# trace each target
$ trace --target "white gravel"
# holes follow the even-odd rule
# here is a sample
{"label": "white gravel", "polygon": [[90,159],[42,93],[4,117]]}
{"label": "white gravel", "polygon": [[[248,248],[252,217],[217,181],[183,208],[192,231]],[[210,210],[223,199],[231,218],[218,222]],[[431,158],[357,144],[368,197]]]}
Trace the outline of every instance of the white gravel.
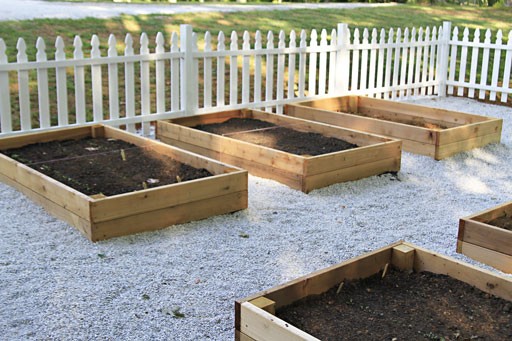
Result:
{"label": "white gravel", "polygon": [[[229,340],[233,338],[234,300],[385,245],[403,239],[459,259],[468,259],[455,253],[458,218],[512,200],[512,108],[483,104],[459,98],[417,100],[417,103],[504,118],[502,143],[464,153],[442,161],[435,161],[431,158],[404,153],[398,179],[390,175],[378,176],[316,190],[307,195],[275,182],[251,176],[249,208],[244,211],[168,228],[161,231],[114,239],[94,244],[89,242],[75,229],[51,216],[10,187],[0,184],[0,340],[47,339],[174,340]],[[179,308],[185,318],[174,318],[172,311]],[[247,234],[250,238],[241,238],[240,233]]]}
{"label": "white gravel", "polygon": [[57,19],[68,18],[77,19],[89,17],[102,18],[108,18],[118,16],[122,14],[136,15],[159,14],[174,14],[196,12],[227,12],[265,10],[279,10],[302,9],[318,8],[339,9],[349,9],[361,7],[394,6],[394,3],[379,4],[357,3],[297,3],[275,4],[226,4],[220,3],[210,4],[206,3],[200,4],[188,4],[184,3],[174,4],[143,4],[78,2],[80,3],[58,2],[53,2],[38,0],[0,0],[0,21],[13,20],[23,20],[41,18],[53,18]]}

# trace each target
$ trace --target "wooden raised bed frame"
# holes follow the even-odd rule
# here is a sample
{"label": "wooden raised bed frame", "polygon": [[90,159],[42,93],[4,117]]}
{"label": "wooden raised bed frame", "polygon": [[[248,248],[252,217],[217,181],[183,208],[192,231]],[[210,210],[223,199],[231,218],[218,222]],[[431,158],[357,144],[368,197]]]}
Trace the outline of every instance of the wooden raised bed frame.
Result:
{"label": "wooden raised bed frame", "polygon": [[494,267],[504,272],[512,273],[512,231],[501,228],[488,224],[489,221],[505,215],[512,216],[512,202],[504,204],[482,212],[460,219],[457,246],[457,252],[461,253],[478,261]]}
{"label": "wooden raised bed frame", "polygon": [[[498,119],[418,105],[360,96],[345,96],[300,102],[285,106],[285,113],[290,116],[331,124],[400,139],[403,141],[403,150],[410,152],[429,156],[439,160],[446,158],[460,152],[484,146],[490,143],[499,143],[501,138],[502,120]],[[445,129],[432,129],[398,122],[422,122],[448,127]],[[366,116],[360,116],[353,113],[359,113]]]}
{"label": "wooden raised bed frame", "polygon": [[164,228],[171,225],[205,218],[214,215],[222,214],[247,208],[247,172],[243,170],[152,140],[134,135],[109,126],[94,126],[92,127],[71,128],[41,133],[36,133],[0,139],[0,150],[16,148],[33,143],[85,138],[89,136],[119,139],[149,149],[153,152],[169,157],[197,168],[205,168],[214,175],[209,177],[101,198],[88,196],[0,153],[0,180],[17,189],[42,206],[50,213],[74,226],[93,241],[140,232]]}
{"label": "wooden raised bed frame", "polygon": [[446,275],[474,286],[483,291],[510,301],[512,300],[512,280],[504,276],[500,276],[487,271],[405,242],[399,242],[391,245],[305,276],[235,302],[235,339],[243,341],[256,340],[256,341],[319,340],[275,316],[275,310],[308,296],[322,293],[346,280],[355,280],[368,277],[381,271],[387,263],[401,270],[427,271],[433,273]]}
{"label": "wooden raised bed frame", "polygon": [[[387,172],[396,172],[400,170],[401,154],[401,141],[397,140],[299,119],[253,110],[235,110],[174,119],[157,122],[156,137],[162,141],[246,169],[254,175],[275,180],[306,193],[314,189],[323,187],[340,182],[354,180]],[[301,156],[254,144],[227,137],[201,131],[190,127],[202,124],[220,123],[234,117],[241,118],[252,118],[273,123],[277,125],[288,126],[294,130],[319,133],[331,137],[339,138],[361,146],[357,148],[315,156]]]}

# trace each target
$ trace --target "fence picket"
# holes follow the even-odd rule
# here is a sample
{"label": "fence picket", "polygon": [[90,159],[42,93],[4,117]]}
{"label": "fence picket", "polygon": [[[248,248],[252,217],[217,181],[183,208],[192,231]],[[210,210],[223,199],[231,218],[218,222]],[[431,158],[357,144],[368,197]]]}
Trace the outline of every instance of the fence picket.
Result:
{"label": "fence picket", "polygon": [[[188,91],[190,92],[190,103],[191,107],[189,110],[189,115],[197,111],[199,103],[199,58],[191,58],[192,60],[191,65],[192,63],[191,72],[191,80],[188,85],[190,87]],[[198,52],[198,48],[197,33],[192,31],[191,40],[191,54]]]}
{"label": "fence picket", "polygon": [[[203,89],[203,107],[208,108],[212,106],[212,57],[205,57],[203,62],[204,66],[204,71],[203,78],[204,82]],[[212,51],[211,39],[211,35],[209,31],[206,31],[204,38],[204,52],[208,52]]]}
{"label": "fence picket", "polygon": [[[399,74],[400,74],[399,70],[400,64],[400,52],[401,34],[401,30],[402,29],[398,28],[396,33],[395,48],[395,52],[394,61],[392,86],[391,99],[395,99],[397,96],[397,92],[396,88],[398,87]],[[406,63],[405,64],[402,60],[402,69]],[[406,32],[408,32],[408,30],[406,27]],[[402,74],[404,74],[403,71]]]}
{"label": "fence picket", "polygon": [[386,41],[385,30],[381,28],[379,39],[378,57],[377,58],[378,62],[377,69],[376,88],[379,89],[377,93],[375,97],[382,98],[383,93],[382,88],[384,84],[384,67],[385,49]]}
{"label": "fence picket", "polygon": [[[261,102],[261,89],[262,67],[262,58],[261,54],[257,53],[254,60],[255,61],[254,84],[254,92],[253,96],[254,98],[254,102],[258,103]],[[255,35],[255,43],[254,48],[256,52],[262,51],[262,41],[261,32],[258,30]]]}
{"label": "fence picket", "polygon": [[327,54],[326,50],[328,45],[327,42],[327,31],[324,29],[322,29],[321,34],[320,45],[322,52],[319,53],[319,58],[318,81],[318,94],[323,96],[326,92],[327,68]]}
{"label": "fence picket", "polygon": [[[41,128],[47,128],[51,126],[50,117],[49,94],[48,73],[48,69],[44,68],[38,68],[37,71],[38,93],[39,115],[39,123]],[[43,62],[47,61],[46,46],[42,37],[38,37],[36,44],[37,53],[36,56],[36,62]]]}
{"label": "fence picket", "polygon": [[[410,69],[413,64],[410,59],[411,57],[414,58],[414,47],[411,45],[410,49],[407,45],[409,42],[409,29],[405,27],[404,34],[403,43],[404,45],[402,49],[401,63],[400,76],[400,86],[404,86],[406,84],[411,84],[411,80],[408,81],[408,74],[411,75]],[[410,88],[404,88],[400,91],[397,91],[397,94],[402,97],[409,97],[411,93],[412,89]],[[412,33],[415,34],[415,29],[413,29]],[[407,72],[409,67],[409,73]]]}
{"label": "fence picket", "polygon": [[359,72],[360,68],[359,57],[359,52],[360,54],[359,48],[360,42],[359,40],[360,36],[359,31],[357,28],[354,30],[353,41],[352,60],[351,69],[351,85],[350,90],[355,91],[359,89]]}
{"label": "fence picket", "polygon": [[376,65],[377,51],[375,47],[377,44],[377,30],[374,28],[372,31],[370,52],[369,73],[368,92],[371,97],[375,97],[375,87],[376,69]]}
{"label": "fence picket", "polygon": [[[101,122],[103,119],[103,105],[102,82],[102,74],[101,65],[92,65],[91,68],[92,90],[93,108],[93,116],[94,122]],[[91,42],[91,58],[101,58],[100,46],[100,42],[97,35],[93,35]]]}
{"label": "fence picket", "polygon": [[336,78],[337,74],[336,69],[336,63],[337,53],[336,49],[337,39],[337,32],[334,28],[331,32],[331,36],[330,45],[333,50],[329,54],[329,60],[328,83],[328,93],[332,95],[336,94]]}
{"label": "fence picket", "polygon": [[[155,76],[156,98],[156,114],[163,114],[166,110],[165,101],[166,97],[165,92],[165,74],[166,76],[165,67],[165,60],[159,57],[155,62]],[[155,39],[156,46],[155,49],[155,53],[159,54],[163,54],[165,51],[165,40],[163,34],[160,32],[158,32]]]}
{"label": "fence picket", "polygon": [[[25,70],[19,70],[18,72],[19,102],[21,131],[29,130],[32,128],[31,119],[30,105],[29,82],[29,71]],[[26,53],[26,43],[22,38],[18,38],[17,47],[18,52],[17,57],[17,63],[23,63],[28,62],[28,57]]]}
{"label": "fence picket", "polygon": [[[457,44],[458,40],[458,27],[455,27],[453,30],[452,42],[451,40],[452,45],[449,59],[450,59],[449,73],[448,80],[449,82],[453,82],[455,79],[456,67],[458,48]],[[454,92],[454,88],[451,84],[450,86],[449,84],[447,92],[448,95],[452,95]]]}
{"label": "fence picket", "polygon": [[[500,67],[501,55],[501,51],[500,49],[496,49],[494,54],[493,67],[491,85],[493,88],[497,87]],[[500,29],[497,33],[496,40],[496,45],[501,45],[502,43],[502,32]],[[496,91],[492,90],[490,93],[489,99],[492,101],[496,101]]]}
{"label": "fence picket", "polygon": [[[171,111],[174,112],[178,111],[180,108],[180,63],[179,58],[173,57],[171,59],[170,66],[171,88],[170,92],[171,98]],[[178,36],[176,32],[171,33],[171,53],[179,53]]]}
{"label": "fence picket", "polygon": [[[274,61],[273,63],[274,58],[273,54],[267,52],[266,57],[266,80],[265,78],[266,83],[265,88],[266,86],[266,91],[265,100],[268,102],[273,100],[273,89]],[[273,38],[274,40],[272,31],[269,31],[267,35],[267,49],[273,49],[274,47]],[[272,112],[272,106],[268,106],[264,109],[269,112]]]}
{"label": "fence picket", "polygon": [[[490,49],[487,47],[483,49],[483,54],[481,68],[480,86],[483,87],[487,85],[488,70],[489,56]],[[484,44],[487,45],[491,44],[491,33],[490,29],[486,29],[485,35]],[[486,93],[485,89],[480,89],[479,94],[479,99],[485,99]]]}
{"label": "fence picket", "polygon": [[[292,53],[289,54],[288,63],[288,79],[287,98],[292,100],[295,96],[294,92],[295,88],[295,72],[296,54]],[[290,33],[289,43],[289,47],[292,49],[296,49],[296,35],[295,31],[292,30]]]}
{"label": "fence picket", "polygon": [[363,31],[363,37],[362,44],[365,48],[362,51],[361,56],[360,81],[359,85],[360,89],[368,89],[369,87],[367,82],[368,66],[368,56],[369,34],[367,29],[365,28]]}
{"label": "fence picket", "polygon": [[[469,81],[470,85],[472,85],[476,84],[477,67],[478,61],[479,52],[479,48],[476,44],[480,43],[480,30],[477,28],[474,33],[474,37],[473,42],[475,44],[472,49],[471,63],[470,70],[470,77]],[[470,98],[474,98],[475,91],[474,87],[471,86],[468,91],[468,97]]]}
{"label": "fence picket", "polygon": [[[140,79],[141,89],[140,87],[141,95],[141,115],[146,116],[150,114],[150,66],[148,61],[141,60],[140,65]],[[140,37],[140,54],[141,56],[149,54],[149,40],[147,35],[144,31]],[[149,123],[142,121],[142,132],[145,136],[149,135]]]}
{"label": "fence picket", "polygon": [[[278,101],[282,101],[284,97],[285,67],[285,56],[283,53],[279,53],[277,59],[277,73],[276,98]],[[286,47],[285,38],[286,40],[285,34],[282,29],[279,34],[278,47],[279,49],[283,49]],[[282,105],[277,105],[276,109],[276,113],[281,114],[283,109]]]}
{"label": "fence picket", "polygon": [[[316,90],[317,74],[317,52],[311,52],[309,56],[308,85],[308,96],[312,96],[317,94]],[[318,45],[317,38],[318,40],[317,32],[314,28],[310,35],[310,48],[315,49]]]}
{"label": "fence picket", "polygon": [[[469,31],[467,27],[464,29],[463,36],[463,41],[462,39],[463,45],[461,51],[461,56],[459,70],[459,80],[458,78],[459,83],[464,83],[465,81],[466,75],[467,53],[468,47],[467,47],[469,40]],[[459,96],[463,96],[464,92],[464,88],[461,84],[460,86],[459,84],[457,94]]]}
{"label": "fence picket", "polygon": [[[304,97],[305,95],[306,72],[306,54],[305,52],[301,52],[299,56],[298,80],[298,97]],[[300,34],[300,45],[299,45],[302,51],[307,48],[307,40],[306,42],[307,36],[305,30],[302,30]]]}
{"label": "fence picket", "polygon": [[[440,39],[440,35],[438,38],[437,31],[437,27],[434,26],[432,30],[431,42],[430,49],[430,55],[429,62],[428,77],[427,82],[432,83],[435,79],[435,75],[436,69],[435,64],[437,61],[436,54],[437,56],[436,46],[438,49]],[[430,85],[427,90],[427,95],[432,95],[433,93],[437,93],[437,89],[433,92],[434,87]]]}
{"label": "fence picket", "polygon": [[505,60],[505,65],[503,75],[503,82],[502,86],[504,90],[501,94],[501,102],[506,103],[507,101],[508,94],[506,90],[510,91],[511,65],[512,67],[512,31],[509,31],[508,37],[506,57]]}
{"label": "fence picket", "polygon": [[[225,102],[225,57],[220,55],[217,59],[217,100],[216,102],[217,106],[223,106]],[[225,51],[225,37],[222,31],[218,35],[218,40],[217,51]]]}
{"label": "fence picket", "polygon": [[422,27],[420,27],[418,31],[418,40],[417,38],[418,45],[416,49],[416,59],[415,63],[414,82],[415,85],[414,90],[414,95],[417,96],[419,95],[421,78],[422,54],[423,56],[422,50],[423,36],[424,32]]}
{"label": "fence picket", "polygon": [[[110,119],[119,119],[119,96],[118,73],[118,63],[108,63],[108,74],[109,108],[109,115]],[[107,53],[108,57],[117,57],[117,41],[114,35],[110,34],[108,41],[108,49]]]}
{"label": "fence picket", "polygon": [[428,27],[427,26],[424,32],[424,43],[425,43],[423,47],[423,60],[421,78],[421,89],[420,87],[421,95],[424,96],[427,92],[427,86],[426,84],[428,75],[429,65],[429,48],[431,39],[430,34],[430,28]]}
{"label": "fence picket", "polygon": [[[58,126],[64,126],[68,125],[68,105],[67,86],[67,82],[66,67],[56,67],[56,78],[57,98]],[[55,61],[62,61],[66,60],[64,49],[64,42],[62,38],[58,36],[55,43],[56,52],[55,53]],[[98,78],[101,84],[101,73]],[[95,79],[93,74],[93,90],[94,88],[94,81]],[[93,92],[94,95],[94,89]]]}
{"label": "fence picket", "polygon": [[[407,84],[412,85],[413,85],[414,80],[415,60],[416,47],[414,47],[414,46],[416,42],[416,28],[413,27],[411,31],[411,37],[410,41],[411,43],[411,47],[409,51],[409,59],[408,63],[407,80]],[[413,96],[413,88],[408,86],[407,91],[407,98],[409,98],[412,94]]]}
{"label": "fence picket", "polygon": [[[238,68],[237,55],[233,54],[230,58],[230,99],[229,104],[232,105],[237,104],[238,98]],[[238,37],[236,31],[232,31],[230,42],[231,40],[230,47],[230,51],[238,51]]]}
{"label": "fence picket", "polygon": [[[135,117],[135,91],[134,62],[125,62],[125,109],[126,113],[125,114],[127,118],[131,118]],[[128,33],[125,38],[125,45],[124,56],[134,56],[133,44],[133,40],[132,35]],[[135,132],[135,125],[131,123],[126,126],[127,131],[131,132]]]}
{"label": "fence picket", "polygon": [[390,88],[391,84],[392,58],[393,60],[393,46],[394,32],[393,28],[390,28],[388,36],[387,44],[386,57],[386,67],[384,79],[384,87],[385,91],[383,94],[383,98],[385,99],[389,99],[391,94]]}
{"label": "fence picket", "polygon": [[336,42],[338,51],[336,53],[336,80],[335,84],[336,88],[336,94],[345,94],[349,91],[350,63],[350,52],[349,48],[350,42],[350,31],[347,24],[341,23],[337,25],[337,37]]}
{"label": "fence picket", "polygon": [[450,48],[451,22],[444,21],[442,26],[440,26],[438,33],[438,47],[436,57],[436,65],[435,78],[436,82],[434,86],[434,93],[436,93],[441,97],[445,97],[447,94],[448,74],[449,70]]}
{"label": "fence picket", "polygon": [[[12,115],[11,111],[10,90],[9,71],[0,71],[0,133],[8,133],[12,132]],[[4,40],[0,38],[0,66],[3,65],[8,64],[8,58],[6,54],[6,46]]]}
{"label": "fence picket", "polygon": [[[85,67],[81,65],[76,65],[74,68],[75,97],[75,99],[76,124],[84,124],[86,121],[86,113],[85,90]],[[73,58],[76,61],[85,59],[82,48],[83,44],[81,39],[78,35],[74,37],[73,47],[74,46]]]}
{"label": "fence picket", "polygon": [[[243,55],[242,78],[242,104],[248,104],[250,100],[250,59],[251,59],[250,55]],[[243,35],[243,44],[242,49],[245,51],[250,51],[250,35],[248,31],[245,31]]]}

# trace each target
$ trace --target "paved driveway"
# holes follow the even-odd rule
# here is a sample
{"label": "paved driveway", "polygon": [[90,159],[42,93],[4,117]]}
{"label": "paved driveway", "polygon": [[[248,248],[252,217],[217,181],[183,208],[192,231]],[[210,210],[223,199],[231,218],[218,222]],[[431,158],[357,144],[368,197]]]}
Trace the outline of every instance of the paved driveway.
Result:
{"label": "paved driveway", "polygon": [[148,14],[171,14],[193,12],[226,12],[241,11],[264,10],[282,10],[312,8],[349,8],[364,7],[389,6],[394,4],[338,3],[315,4],[307,3],[301,3],[274,5],[270,4],[263,5],[261,4],[237,5],[233,4],[203,4],[199,5],[183,4],[138,4],[116,3],[81,3],[49,2],[38,0],[0,0],[0,21],[13,20],[21,20],[39,18],[83,18],[88,17],[105,18],[117,16],[121,14],[131,14],[135,15]]}

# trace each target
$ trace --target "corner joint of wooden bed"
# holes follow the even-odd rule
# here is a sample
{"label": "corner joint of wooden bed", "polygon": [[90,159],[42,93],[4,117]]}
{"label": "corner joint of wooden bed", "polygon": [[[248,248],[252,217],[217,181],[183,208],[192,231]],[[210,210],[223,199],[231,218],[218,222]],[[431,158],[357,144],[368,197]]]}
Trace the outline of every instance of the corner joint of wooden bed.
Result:
{"label": "corner joint of wooden bed", "polygon": [[257,298],[250,301],[249,302],[259,308],[266,311],[271,314],[275,315],[275,302],[263,296]]}
{"label": "corner joint of wooden bed", "polygon": [[96,138],[101,138],[105,137],[105,131],[104,126],[100,125],[95,125],[91,127],[91,137]]}
{"label": "corner joint of wooden bed", "polygon": [[414,248],[406,244],[400,244],[393,247],[391,261],[392,265],[402,271],[412,271],[414,266],[414,262],[415,250]]}

